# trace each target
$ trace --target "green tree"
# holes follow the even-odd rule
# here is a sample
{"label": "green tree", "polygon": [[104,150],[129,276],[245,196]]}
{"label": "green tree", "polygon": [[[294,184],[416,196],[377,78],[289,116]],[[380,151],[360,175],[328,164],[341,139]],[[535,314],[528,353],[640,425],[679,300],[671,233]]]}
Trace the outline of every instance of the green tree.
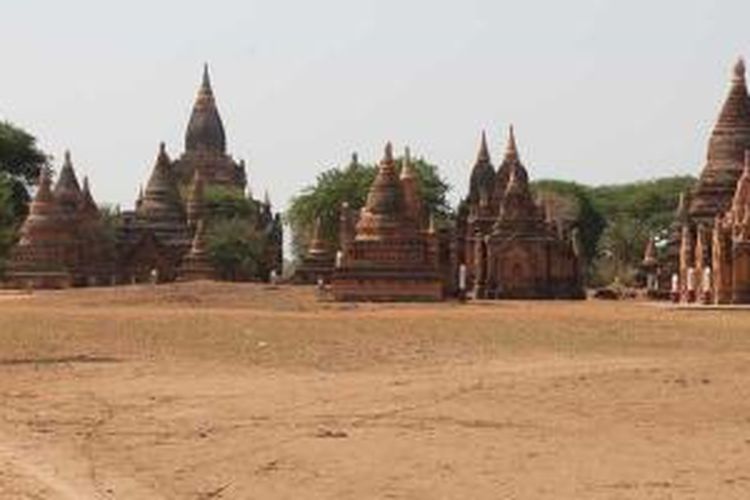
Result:
{"label": "green tree", "polygon": [[4,259],[11,247],[15,238],[15,234],[16,220],[13,208],[13,199],[12,184],[7,175],[0,173],[0,275],[4,267]]}
{"label": "green tree", "polygon": [[604,284],[617,277],[627,284],[634,277],[642,259],[648,238],[667,235],[673,222],[680,194],[692,188],[696,182],[695,178],[688,176],[678,176],[618,185],[601,186],[590,189],[590,196],[596,208],[604,217],[607,222],[607,226],[598,246],[598,259],[594,273],[599,277],[599,284]]}
{"label": "green tree", "polygon": [[606,220],[602,213],[594,206],[588,187],[573,182],[553,180],[541,180],[531,184],[536,195],[552,201],[553,210],[565,225],[578,229],[584,254],[585,262],[592,263],[596,257],[600,238],[606,226]]}
{"label": "green tree", "polygon": [[[372,164],[363,164],[353,162],[344,167],[334,167],[319,174],[314,185],[309,186],[291,200],[290,206],[286,213],[285,218],[292,231],[292,242],[295,255],[302,255],[307,247],[315,220],[320,216],[322,236],[334,246],[338,241],[339,217],[341,204],[347,202],[352,210],[359,210],[364,206],[368,192],[377,172],[377,166]],[[447,219],[453,215],[447,196],[450,186],[440,175],[438,167],[422,159],[411,161],[418,174],[420,190],[424,199],[426,209],[438,218]],[[400,157],[396,164],[401,165]]]}
{"label": "green tree", "polygon": [[258,202],[245,196],[241,190],[218,186],[209,186],[205,189],[203,197],[207,213],[212,219],[223,220],[238,218],[250,220],[254,219],[259,209]]}
{"label": "green tree", "polygon": [[265,276],[270,270],[264,268],[264,257],[266,249],[266,238],[244,220],[240,218],[231,218],[229,219],[212,219],[208,232],[208,250],[220,279],[231,281],[243,281],[252,279],[257,276]]}
{"label": "green tree", "polygon": [[25,216],[29,199],[28,187],[35,183],[42,168],[48,167],[49,157],[38,147],[36,139],[29,133],[7,122],[0,122],[0,173],[4,174],[10,185],[12,210],[16,220]]}

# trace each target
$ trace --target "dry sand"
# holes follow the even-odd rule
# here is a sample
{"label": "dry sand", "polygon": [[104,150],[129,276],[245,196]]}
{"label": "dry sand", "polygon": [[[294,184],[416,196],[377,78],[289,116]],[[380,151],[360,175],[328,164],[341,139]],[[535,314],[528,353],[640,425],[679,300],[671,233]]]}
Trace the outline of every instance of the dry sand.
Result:
{"label": "dry sand", "polygon": [[350,306],[315,302],[313,289],[202,284],[190,285],[37,293],[30,297],[3,295],[0,301],[0,499],[16,499],[744,499],[750,498],[750,311],[677,311],[631,303],[528,303]]}

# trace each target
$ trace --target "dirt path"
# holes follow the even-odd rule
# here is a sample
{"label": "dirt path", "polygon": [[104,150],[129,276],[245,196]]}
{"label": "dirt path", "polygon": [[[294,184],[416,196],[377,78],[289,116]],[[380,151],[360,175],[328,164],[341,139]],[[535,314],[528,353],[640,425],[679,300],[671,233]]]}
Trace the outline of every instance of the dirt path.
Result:
{"label": "dirt path", "polygon": [[[502,499],[649,500],[654,499],[747,500],[750,488],[750,315],[664,311],[632,305],[502,304],[472,308],[431,307],[369,308],[363,312],[323,309],[298,297],[299,311],[270,309],[277,305],[256,302],[248,309],[213,304],[221,292],[209,288],[197,307],[172,306],[170,295],[163,292],[164,307],[133,305],[142,298],[128,291],[126,306],[108,307],[90,293],[52,295],[0,308],[7,330],[0,329],[0,498],[4,499],[327,499]],[[178,288],[180,302],[192,295]]]}

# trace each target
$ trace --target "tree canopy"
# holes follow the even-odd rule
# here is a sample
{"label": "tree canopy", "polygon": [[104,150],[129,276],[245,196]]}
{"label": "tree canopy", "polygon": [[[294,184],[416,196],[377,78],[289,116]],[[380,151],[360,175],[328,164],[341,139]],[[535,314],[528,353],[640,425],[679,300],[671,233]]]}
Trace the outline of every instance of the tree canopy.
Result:
{"label": "tree canopy", "polygon": [[260,214],[263,208],[260,202],[246,197],[242,191],[218,186],[208,186],[203,194],[208,223],[207,240],[208,252],[220,279],[231,281],[243,281],[250,280],[258,276],[267,276],[270,270],[265,267],[265,255],[269,245],[269,234],[265,234],[258,226]]}
{"label": "tree canopy", "polygon": [[0,122],[0,262],[6,256],[15,239],[17,228],[27,213],[29,197],[29,188],[38,178],[41,168],[46,168],[48,163],[48,156],[40,150],[34,137],[27,132],[7,122]]}
{"label": "tree canopy", "polygon": [[[377,172],[377,165],[353,162],[346,166],[331,168],[318,175],[315,184],[309,186],[291,200],[290,206],[286,214],[286,220],[292,231],[293,250],[298,256],[304,253],[316,219],[320,216],[322,236],[334,246],[338,241],[340,206],[346,201],[353,210],[358,210],[364,206],[368,192]],[[424,198],[426,210],[440,218],[449,218],[452,214],[452,210],[446,196],[451,186],[440,175],[438,167],[421,158],[411,161],[418,174],[420,190]],[[400,168],[402,158],[396,161]]]}
{"label": "tree canopy", "polygon": [[697,182],[693,176],[678,176],[624,184],[591,187],[568,182],[546,180],[535,183],[535,188],[542,192],[552,192],[564,197],[576,199],[581,209],[573,219],[573,224],[579,227],[589,263],[589,273],[595,285],[607,283],[617,276],[626,282],[634,273],[642,259],[647,240],[651,237],[665,237],[674,219],[680,193],[690,189]]}

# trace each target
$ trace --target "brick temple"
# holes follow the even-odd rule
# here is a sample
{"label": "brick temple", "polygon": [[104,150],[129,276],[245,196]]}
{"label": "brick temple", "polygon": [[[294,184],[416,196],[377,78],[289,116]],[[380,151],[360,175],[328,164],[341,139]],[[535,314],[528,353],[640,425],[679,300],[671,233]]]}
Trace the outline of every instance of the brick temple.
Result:
{"label": "brick temple", "polygon": [[319,216],[314,223],[312,236],[307,252],[302,256],[301,261],[296,270],[292,281],[297,284],[315,284],[320,282],[329,283],[333,273],[335,264],[335,254],[329,243],[323,238],[322,231],[322,223]]}
{"label": "brick temple", "polygon": [[99,211],[91,194],[88,179],[84,179],[83,187],[79,184],[70,153],[66,151],[64,162],[53,189],[49,170],[43,168],[38,182],[37,190],[29,208],[29,213],[20,230],[20,239],[11,252],[6,277],[11,286],[21,288],[64,288],[72,286],[105,285],[112,283],[114,267],[114,248],[107,234]]}
{"label": "brick temple", "polygon": [[[244,196],[247,189],[247,176],[244,162],[235,160],[227,153],[225,129],[217,106],[208,71],[206,66],[185,134],[185,151],[174,160],[170,158],[164,144],[160,144],[146,188],[140,191],[134,210],[122,212],[115,236],[107,235],[102,227],[99,211],[91,195],[87,180],[80,188],[68,153],[54,189],[50,187],[51,180],[45,171],[40,178],[38,190],[21,232],[21,239],[13,250],[8,274],[11,285],[39,288],[169,281],[213,278],[217,276],[207,255],[207,239],[212,213],[204,195],[208,189],[223,189]],[[266,280],[272,270],[280,271],[282,264],[282,222],[279,214],[274,214],[268,200],[261,201],[249,196],[250,206],[254,209],[247,222],[264,241],[265,252],[258,266],[257,280]]]}
{"label": "brick temple", "polygon": [[583,263],[576,230],[565,227],[553,218],[547,207],[535,200],[530,191],[528,173],[520,158],[512,126],[504,157],[497,170],[492,163],[486,137],[482,135],[479,151],[470,177],[469,192],[459,209],[457,228],[457,251],[460,262],[466,265],[468,286],[472,288],[476,299],[574,299],[585,298],[583,283]]}
{"label": "brick temple", "polygon": [[747,88],[745,63],[741,58],[733,68],[729,92],[709,139],[707,158],[696,187],[681,196],[667,257],[662,264],[662,274],[676,274],[678,291],[683,300],[709,302],[723,304],[750,304],[750,190],[750,96]]}
{"label": "brick temple", "polygon": [[437,301],[443,298],[443,285],[439,269],[439,242],[433,225],[423,222],[428,218],[424,212],[414,176],[416,176],[407,153],[399,175],[391,144],[389,143],[369,191],[365,205],[357,216],[346,206],[342,207],[340,237],[341,255],[331,279],[331,291],[335,300],[344,301]]}

